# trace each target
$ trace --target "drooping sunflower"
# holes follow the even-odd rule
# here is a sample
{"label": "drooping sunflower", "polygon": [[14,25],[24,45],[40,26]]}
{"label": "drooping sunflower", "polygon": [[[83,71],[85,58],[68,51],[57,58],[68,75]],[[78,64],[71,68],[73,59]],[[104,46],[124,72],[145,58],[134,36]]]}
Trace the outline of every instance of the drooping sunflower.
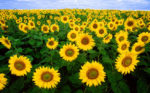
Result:
{"label": "drooping sunflower", "polygon": [[69,43],[71,44],[64,45],[63,48],[60,49],[59,53],[62,58],[67,61],[71,62],[77,58],[79,54],[79,48],[78,50],[77,46],[74,46],[76,45]]}
{"label": "drooping sunflower", "polygon": [[76,41],[76,40],[78,36],[78,32],[73,30],[72,30],[67,34],[67,38],[71,41],[73,42]]}
{"label": "drooping sunflower", "polygon": [[131,52],[126,52],[121,54],[120,55],[116,60],[115,65],[115,66],[118,72],[122,72],[120,73],[125,74],[132,72],[130,71],[134,71],[135,67],[139,61],[138,59],[137,61],[137,55],[135,53]]}
{"label": "drooping sunflower", "polygon": [[118,44],[118,49],[116,50],[120,53],[122,53],[129,52],[130,42],[128,41],[124,41]]}
{"label": "drooping sunflower", "polygon": [[0,91],[4,89],[6,84],[7,84],[7,78],[5,78],[5,74],[1,73],[0,74]]}
{"label": "drooping sunflower", "polygon": [[80,70],[79,77],[80,80],[81,78],[82,82],[82,83],[86,83],[86,85],[90,87],[94,85],[95,86],[102,85],[100,84],[106,80],[104,80],[106,76],[106,72],[105,74],[103,65],[98,62],[94,61],[93,60],[90,64],[90,62],[86,62],[82,67]]}
{"label": "drooping sunflower", "polygon": [[42,31],[44,32],[42,33],[49,33],[49,26],[47,25],[42,25],[41,30]]}
{"label": "drooping sunflower", "polygon": [[94,38],[93,40],[92,36],[87,33],[80,33],[76,41],[77,46],[81,49],[85,51],[92,49],[95,45]]}
{"label": "drooping sunflower", "polygon": [[10,57],[9,62],[9,66],[11,73],[12,74],[18,76],[23,76],[30,72],[32,67],[30,60],[26,57],[24,56],[20,56],[18,57],[17,55],[13,55],[15,56]]}
{"label": "drooping sunflower", "polygon": [[139,54],[143,53],[145,50],[144,46],[146,45],[142,42],[137,42],[133,44],[135,45],[132,46],[132,50],[131,51],[136,54],[138,55]]}
{"label": "drooping sunflower", "polygon": [[26,25],[24,23],[20,23],[18,27],[21,32],[23,30],[23,26]]}
{"label": "drooping sunflower", "polygon": [[59,33],[59,26],[56,24],[52,24],[50,28],[51,32],[58,31]]}
{"label": "drooping sunflower", "polygon": [[97,37],[104,37],[107,33],[107,29],[105,27],[101,27],[97,29],[96,32]]}
{"label": "drooping sunflower", "polygon": [[0,42],[7,48],[10,49],[11,47],[11,43],[9,39],[8,40],[8,36],[7,38],[3,36],[0,38]]}
{"label": "drooping sunflower", "polygon": [[49,38],[46,44],[46,46],[50,49],[54,49],[58,46],[58,42],[53,38]]}
{"label": "drooping sunflower", "polygon": [[61,20],[63,23],[67,23],[69,21],[69,17],[67,16],[63,16],[62,15]]}
{"label": "drooping sunflower", "polygon": [[150,42],[150,33],[146,32],[143,32],[139,34],[137,40],[138,38],[138,42],[144,42],[142,43],[146,44]]}
{"label": "drooping sunflower", "polygon": [[28,25],[24,24],[22,30],[21,31],[25,33],[27,33],[27,32],[29,29]]}
{"label": "drooping sunflower", "polygon": [[34,81],[35,85],[41,88],[45,88],[49,89],[52,88],[56,88],[56,86],[60,81],[60,73],[58,73],[58,70],[53,69],[55,68],[45,67],[41,67],[37,68],[33,74],[33,75],[32,79],[33,77],[32,81]]}
{"label": "drooping sunflower", "polygon": [[119,31],[119,32],[115,34],[115,37],[116,41],[118,44],[124,41],[127,41],[128,37],[128,32],[126,31],[127,32],[123,31]]}
{"label": "drooping sunflower", "polygon": [[137,24],[136,20],[131,17],[128,17],[125,22],[125,24],[124,22],[125,28],[130,28],[128,29],[133,28],[137,26]]}
{"label": "drooping sunflower", "polygon": [[109,43],[113,36],[111,36],[113,35],[109,33],[106,37],[103,38],[103,42],[106,44]]}

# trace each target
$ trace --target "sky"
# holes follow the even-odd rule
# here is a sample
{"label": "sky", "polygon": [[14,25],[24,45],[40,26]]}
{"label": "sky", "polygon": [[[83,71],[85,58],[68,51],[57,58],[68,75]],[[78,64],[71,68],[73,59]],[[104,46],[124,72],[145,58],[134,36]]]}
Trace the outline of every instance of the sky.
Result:
{"label": "sky", "polygon": [[60,9],[69,8],[74,9],[72,8],[83,9],[89,8],[92,9],[109,9],[126,10],[150,10],[150,0],[0,0],[0,9]]}

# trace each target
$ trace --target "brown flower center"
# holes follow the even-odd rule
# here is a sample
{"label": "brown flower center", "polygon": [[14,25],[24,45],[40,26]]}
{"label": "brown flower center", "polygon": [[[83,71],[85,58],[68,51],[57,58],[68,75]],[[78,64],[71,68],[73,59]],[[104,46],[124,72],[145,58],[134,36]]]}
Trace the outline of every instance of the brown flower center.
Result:
{"label": "brown flower center", "polygon": [[47,27],[43,27],[43,31],[47,31],[49,29]]}
{"label": "brown flower center", "polygon": [[113,24],[110,24],[110,27],[113,27]]}
{"label": "brown flower center", "polygon": [[97,69],[93,68],[92,68],[88,70],[86,74],[89,79],[96,79],[97,78],[99,74]]}
{"label": "brown flower center", "polygon": [[16,61],[14,64],[14,66],[17,70],[21,70],[20,71],[25,69],[26,66],[24,62],[20,61]]}
{"label": "brown flower center", "polygon": [[78,27],[75,27],[75,30],[78,31],[79,30]]}
{"label": "brown flower center", "polygon": [[53,78],[53,74],[47,71],[45,72],[43,72],[41,76],[41,80],[45,82],[50,82]]}
{"label": "brown flower center", "polygon": [[84,37],[83,39],[82,37],[81,43],[84,45],[88,45],[90,41],[88,37]]}
{"label": "brown flower center", "polygon": [[144,42],[146,42],[148,39],[148,37],[146,36],[144,36],[140,39]]}
{"label": "brown flower center", "polygon": [[132,62],[132,58],[128,56],[126,57],[122,60],[122,65],[125,67],[131,66],[130,65]]}
{"label": "brown flower center", "polygon": [[70,48],[71,49],[67,49],[65,52],[66,55],[70,57],[72,57],[74,54],[74,50]]}
{"label": "brown flower center", "polygon": [[134,22],[133,24],[133,21],[128,21],[127,25],[129,26],[133,26]]}
{"label": "brown flower center", "polygon": [[53,30],[56,31],[57,29],[57,27],[55,26],[53,26]]}
{"label": "brown flower center", "polygon": [[96,23],[94,25],[93,23],[93,28],[96,29],[98,27]]}
{"label": "brown flower center", "polygon": [[142,50],[144,48],[140,46],[138,46],[135,48],[135,52],[136,50],[137,52]]}
{"label": "brown flower center", "polygon": [[125,45],[124,43],[121,48],[123,50],[125,50],[127,47],[126,43]]}
{"label": "brown flower center", "polygon": [[63,20],[66,21],[67,21],[67,17],[64,17]]}
{"label": "brown flower center", "polygon": [[33,23],[31,21],[30,25],[33,26]]}
{"label": "brown flower center", "polygon": [[24,29],[24,30],[28,30],[28,29],[27,25]]}
{"label": "brown flower center", "polygon": [[74,33],[72,33],[71,36],[72,39],[76,38],[76,34]]}
{"label": "brown flower center", "polygon": [[5,40],[5,43],[9,45],[9,41],[7,40]]}
{"label": "brown flower center", "polygon": [[104,32],[103,28],[102,30],[101,28],[99,31],[100,34],[103,34]]}
{"label": "brown flower center", "polygon": [[50,46],[54,45],[54,42],[53,41],[49,41],[49,45],[52,45]]}
{"label": "brown flower center", "polygon": [[119,40],[120,42],[124,40],[124,37],[122,36],[118,38],[120,39]]}

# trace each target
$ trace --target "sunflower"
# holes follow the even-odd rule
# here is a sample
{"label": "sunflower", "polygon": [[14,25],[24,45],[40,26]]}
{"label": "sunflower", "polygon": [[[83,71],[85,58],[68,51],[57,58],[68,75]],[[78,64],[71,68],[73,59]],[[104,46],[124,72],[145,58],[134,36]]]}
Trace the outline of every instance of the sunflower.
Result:
{"label": "sunflower", "polygon": [[8,36],[7,38],[3,36],[0,38],[0,42],[7,48],[10,49],[11,47],[11,43],[9,39],[8,40]]}
{"label": "sunflower", "polygon": [[108,43],[109,43],[113,36],[111,36],[113,35],[109,33],[106,37],[103,38],[103,42],[107,44]]}
{"label": "sunflower", "polygon": [[104,37],[107,33],[107,29],[105,27],[101,27],[97,29],[96,32],[97,37]]}
{"label": "sunflower", "polygon": [[92,49],[95,45],[94,38],[93,40],[92,36],[87,33],[80,33],[76,41],[78,47],[83,50],[86,51]]}
{"label": "sunflower", "polygon": [[115,34],[115,36],[116,41],[119,45],[120,42],[127,41],[128,37],[128,32],[122,31],[121,31]]}
{"label": "sunflower", "polygon": [[69,21],[69,17],[67,16],[63,16],[62,15],[61,20],[63,23],[67,23]]}
{"label": "sunflower", "polygon": [[50,28],[51,32],[58,31],[59,31],[59,26],[56,24],[52,24]]}
{"label": "sunflower", "polygon": [[50,49],[54,49],[58,46],[58,42],[54,40],[56,39],[52,38],[49,38],[46,44],[46,46]]}
{"label": "sunflower", "polygon": [[32,66],[30,61],[27,57],[23,56],[21,56],[17,57],[17,55],[13,55],[15,56],[10,57],[9,62],[9,69],[10,67],[11,74],[13,74],[17,76],[23,76],[27,74],[27,73],[31,71]]}
{"label": "sunflower", "polygon": [[86,85],[90,87],[94,85],[95,86],[102,85],[100,84],[106,80],[104,80],[106,76],[106,72],[105,74],[103,65],[98,62],[94,61],[93,60],[90,64],[90,62],[86,62],[82,67],[80,70],[79,75],[79,79],[83,80],[82,81],[82,83],[86,83]]}
{"label": "sunflower", "polygon": [[130,42],[128,41],[124,41],[118,44],[119,45],[117,50],[120,54],[121,53],[129,52]]}
{"label": "sunflower", "polygon": [[76,41],[78,34],[78,33],[79,32],[72,30],[67,34],[67,38],[71,41],[73,42]]}
{"label": "sunflower", "polygon": [[142,42],[146,44],[150,42],[150,33],[146,32],[143,32],[139,34],[137,40],[138,38],[138,42]]}
{"label": "sunflower", "polygon": [[35,23],[34,22],[30,20],[28,23],[29,28],[31,29],[35,28]]}
{"label": "sunflower", "polygon": [[79,32],[80,30],[80,26],[76,25],[74,25],[73,30]]}
{"label": "sunflower", "polygon": [[24,23],[20,23],[18,27],[21,32],[23,30],[23,26],[26,25]]}
{"label": "sunflower", "polygon": [[131,51],[136,54],[138,55],[139,54],[143,53],[145,50],[144,46],[146,45],[142,42],[137,42],[133,44],[135,45],[132,46],[132,50]]}
{"label": "sunflower", "polygon": [[77,47],[77,46],[74,45],[70,43],[71,44],[64,45],[63,48],[60,49],[59,53],[61,57],[65,60],[70,61],[70,62],[74,60],[78,57],[79,53],[79,51]]}
{"label": "sunflower", "polygon": [[1,26],[2,30],[7,31],[8,30],[8,26],[4,25]]}
{"label": "sunflower", "polygon": [[136,20],[131,17],[128,17],[125,22],[125,24],[124,22],[125,28],[133,28],[137,26],[137,24]]}
{"label": "sunflower", "polygon": [[131,52],[126,52],[122,54],[120,54],[120,56],[116,59],[115,66],[118,72],[122,72],[120,73],[125,74],[132,72],[130,71],[134,71],[135,67],[139,61],[137,59],[137,55],[135,53]]}
{"label": "sunflower", "polygon": [[97,23],[99,22],[95,22],[93,21],[90,25],[90,26],[91,31],[95,31],[101,26]]}
{"label": "sunflower", "polygon": [[109,22],[107,25],[108,29],[113,30],[115,26],[114,22]]}
{"label": "sunflower", "polygon": [[27,33],[27,32],[29,29],[28,25],[24,24],[22,30],[21,31],[25,33]]}
{"label": "sunflower", "polygon": [[104,27],[105,26],[104,22],[98,22],[98,23],[100,27]]}
{"label": "sunflower", "polygon": [[41,88],[46,88],[50,89],[51,88],[55,88],[56,86],[60,81],[60,73],[58,73],[58,70],[53,69],[55,68],[45,67],[41,67],[37,68],[33,74],[33,75],[32,79],[33,77],[32,81],[34,81],[35,85]]}
{"label": "sunflower", "polygon": [[5,78],[5,74],[1,73],[0,74],[0,91],[4,89],[6,84],[7,84],[7,78]]}
{"label": "sunflower", "polygon": [[42,25],[41,30],[42,31],[44,32],[42,33],[49,33],[49,26],[47,25]]}

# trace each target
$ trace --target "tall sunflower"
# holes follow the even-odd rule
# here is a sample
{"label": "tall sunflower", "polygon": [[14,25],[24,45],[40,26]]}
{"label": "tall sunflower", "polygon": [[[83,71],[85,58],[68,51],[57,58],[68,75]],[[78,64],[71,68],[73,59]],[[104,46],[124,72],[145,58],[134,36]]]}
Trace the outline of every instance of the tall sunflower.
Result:
{"label": "tall sunflower", "polygon": [[95,45],[94,38],[93,40],[92,36],[87,33],[80,33],[76,41],[78,47],[83,50],[86,51],[92,49]]}
{"label": "tall sunflower", "polygon": [[137,59],[137,55],[135,53],[131,52],[126,52],[122,54],[120,54],[120,56],[116,59],[115,66],[118,72],[122,72],[120,73],[125,74],[132,72],[130,71],[134,71],[135,67],[139,61]]}
{"label": "tall sunflower", "polygon": [[11,47],[11,43],[9,39],[8,40],[8,36],[7,38],[3,36],[0,38],[0,42],[7,48],[10,49]]}
{"label": "tall sunflower", "polygon": [[76,40],[78,36],[78,32],[73,30],[72,30],[67,34],[67,38],[71,41],[73,42],[76,41]]}
{"label": "tall sunflower", "polygon": [[42,25],[41,30],[42,31],[44,32],[42,33],[49,33],[49,26],[47,25]]}
{"label": "tall sunflower", "polygon": [[35,85],[41,88],[46,88],[50,89],[51,88],[55,88],[56,86],[60,81],[60,73],[58,73],[58,70],[53,69],[55,68],[45,67],[41,67],[37,68],[33,74],[33,78],[32,76],[33,79],[32,80],[34,81]]}
{"label": "tall sunflower", "polygon": [[137,40],[138,38],[138,42],[142,42],[146,44],[150,42],[150,33],[146,32],[143,32],[139,34]]}
{"label": "tall sunflower", "polygon": [[1,73],[0,74],[0,91],[4,89],[6,84],[7,84],[7,78],[5,78],[5,74]]}
{"label": "tall sunflower", "polygon": [[136,54],[140,54],[144,52],[145,50],[144,46],[146,45],[142,42],[138,42],[134,43],[134,45],[132,46],[132,50],[131,51]]}
{"label": "tall sunflower", "polygon": [[106,44],[109,43],[113,36],[113,35],[109,33],[106,37],[103,38],[103,42]]}
{"label": "tall sunflower", "polygon": [[13,55],[15,56],[10,57],[9,61],[9,65],[8,65],[10,69],[11,73],[12,74],[18,76],[23,76],[27,74],[27,73],[31,71],[32,66],[30,61],[27,57],[23,56],[19,56],[19,58],[17,55]]}
{"label": "tall sunflower", "polygon": [[46,46],[50,49],[54,49],[58,46],[58,42],[53,38],[49,38],[46,44]]}
{"label": "tall sunflower", "polygon": [[91,86],[95,85],[94,86],[102,85],[100,84],[105,81],[104,78],[105,80],[106,72],[105,74],[103,65],[98,62],[94,61],[90,62],[92,63],[87,62],[83,65],[81,69],[80,68],[79,79],[83,80],[82,81],[82,83],[86,83],[86,85],[91,87]]}
{"label": "tall sunflower", "polygon": [[118,49],[116,50],[120,53],[122,53],[129,52],[130,42],[128,41],[124,41],[118,44]]}

